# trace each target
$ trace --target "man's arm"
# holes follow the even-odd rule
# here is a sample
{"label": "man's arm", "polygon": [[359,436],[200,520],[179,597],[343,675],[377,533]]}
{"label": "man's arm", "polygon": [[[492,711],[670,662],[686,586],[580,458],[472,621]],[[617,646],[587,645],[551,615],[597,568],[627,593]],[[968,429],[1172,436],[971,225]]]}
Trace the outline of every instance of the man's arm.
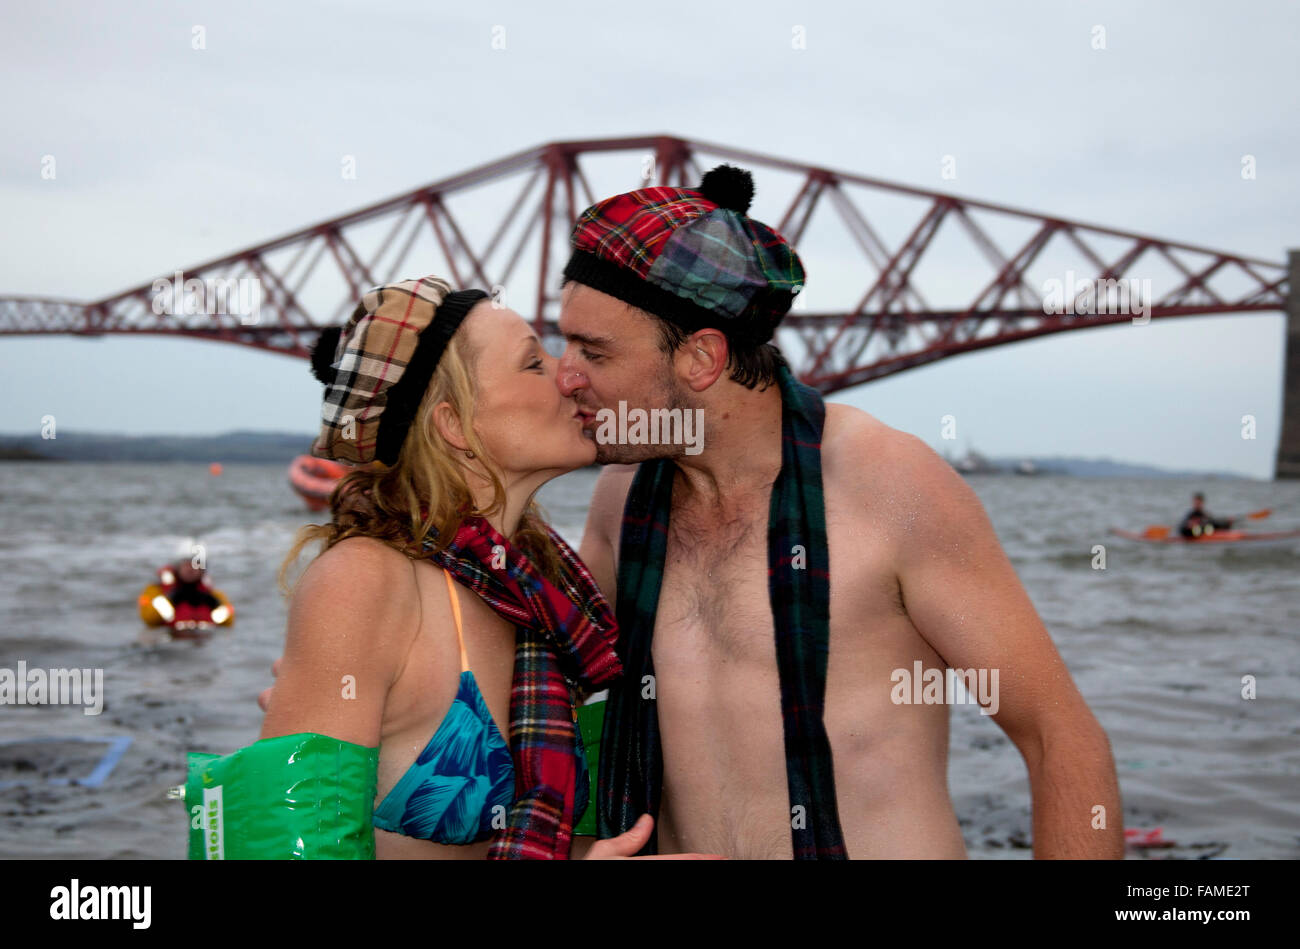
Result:
{"label": "man's arm", "polygon": [[916,629],[950,667],[965,670],[987,669],[990,683],[996,681],[996,713],[991,716],[1020,750],[1028,769],[1032,792],[1034,855],[1039,858],[1122,858],[1124,849],[1121,799],[1109,740],[1079,692],[1000,543],[980,501],[963,477],[919,439],[905,434],[891,445],[890,470],[907,472],[913,528],[900,546],[898,573],[906,609]]}
{"label": "man's arm", "polygon": [[608,465],[601,471],[593,491],[583,536],[579,550],[579,556],[587,566],[612,609],[616,609],[617,583],[617,549],[621,532],[621,522],[628,489],[637,469],[637,465]]}

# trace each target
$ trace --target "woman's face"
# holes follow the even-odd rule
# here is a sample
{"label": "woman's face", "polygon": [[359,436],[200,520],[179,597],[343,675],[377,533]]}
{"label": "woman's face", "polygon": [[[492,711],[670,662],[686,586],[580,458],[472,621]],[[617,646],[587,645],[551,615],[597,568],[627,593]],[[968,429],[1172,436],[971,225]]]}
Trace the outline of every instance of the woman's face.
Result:
{"label": "woman's face", "polygon": [[596,442],[585,436],[575,400],[561,395],[556,383],[558,360],[546,353],[530,325],[516,312],[485,299],[473,307],[458,331],[467,333],[474,360],[473,369],[477,394],[473,425],[484,446],[506,475],[524,475],[550,470],[561,473],[595,462]]}

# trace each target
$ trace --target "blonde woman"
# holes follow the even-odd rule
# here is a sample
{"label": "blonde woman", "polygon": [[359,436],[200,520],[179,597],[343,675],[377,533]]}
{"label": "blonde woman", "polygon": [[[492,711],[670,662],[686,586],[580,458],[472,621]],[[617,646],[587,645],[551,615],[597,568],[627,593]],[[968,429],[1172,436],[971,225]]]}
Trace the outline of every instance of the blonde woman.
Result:
{"label": "blonde woman", "polygon": [[[584,433],[576,405],[555,386],[555,362],[522,317],[475,290],[455,291],[441,278],[428,277],[371,289],[345,326],[324,333],[313,354],[313,372],[326,384],[321,431],[312,453],[358,466],[341,480],[331,499],[331,522],[302,528],[279,573],[283,591],[288,570],[309,542],[324,547],[293,587],[285,648],[274,687],[264,698],[263,739],[312,732],[379,751],[373,819],[375,855],[380,858],[567,858],[583,798],[594,802],[573,709],[583,693],[599,690],[622,673],[613,646],[617,628],[609,606],[575,553],[540,518],[532,497],[545,482],[594,461],[597,446]],[[630,833],[592,846],[589,857],[630,856],[644,845],[653,822],[648,817]]]}

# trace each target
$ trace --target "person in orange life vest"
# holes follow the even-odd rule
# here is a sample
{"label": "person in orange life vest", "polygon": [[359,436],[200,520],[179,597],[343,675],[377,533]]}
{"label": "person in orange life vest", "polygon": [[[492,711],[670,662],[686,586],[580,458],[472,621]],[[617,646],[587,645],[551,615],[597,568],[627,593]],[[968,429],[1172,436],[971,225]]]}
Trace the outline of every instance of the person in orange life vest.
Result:
{"label": "person in orange life vest", "polygon": [[208,582],[206,567],[196,567],[190,558],[182,557],[175,562],[157,569],[158,581],[167,600],[173,608],[173,616],[169,617],[162,610],[163,618],[170,623],[180,620],[199,620],[219,622],[221,618],[214,614],[221,606],[220,600],[214,595]]}

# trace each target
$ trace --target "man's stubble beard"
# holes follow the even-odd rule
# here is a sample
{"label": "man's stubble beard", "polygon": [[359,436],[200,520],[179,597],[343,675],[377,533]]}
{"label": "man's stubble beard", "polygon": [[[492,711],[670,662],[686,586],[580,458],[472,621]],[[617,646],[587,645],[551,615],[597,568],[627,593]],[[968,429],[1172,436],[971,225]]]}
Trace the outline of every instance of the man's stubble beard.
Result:
{"label": "man's stubble beard", "polygon": [[[673,458],[683,455],[687,446],[683,444],[601,444],[597,442],[596,464],[634,464],[658,458]],[[662,389],[658,398],[649,405],[640,407],[649,411],[654,408],[680,409],[683,414],[695,408],[689,394],[674,380]],[[617,404],[608,408],[617,414]],[[630,404],[626,407],[629,413],[635,406]],[[598,424],[592,434],[599,429]]]}

